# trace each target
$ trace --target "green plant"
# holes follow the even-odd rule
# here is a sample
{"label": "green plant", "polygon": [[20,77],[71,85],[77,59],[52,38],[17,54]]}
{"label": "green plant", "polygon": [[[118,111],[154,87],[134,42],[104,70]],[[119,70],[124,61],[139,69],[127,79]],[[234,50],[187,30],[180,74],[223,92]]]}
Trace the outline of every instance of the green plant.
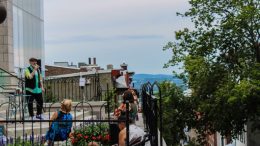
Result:
{"label": "green plant", "polygon": [[102,144],[105,146],[105,145],[109,145],[110,137],[109,132],[109,128],[108,124],[104,124],[98,123],[100,124],[94,124],[82,125],[78,128],[74,129],[74,131],[70,136],[70,140],[72,145],[75,146],[83,146],[90,142],[94,141]]}
{"label": "green plant", "polygon": [[46,88],[48,92],[46,92],[45,98],[45,102],[50,102],[51,103],[59,101],[58,100],[53,94],[51,90],[51,86],[49,84]]}
{"label": "green plant", "polygon": [[108,107],[106,107],[106,112],[107,110],[109,113],[114,112],[113,110],[118,107],[118,103],[117,103],[115,98],[116,96],[116,89],[111,89],[113,90],[109,90],[108,93],[107,91],[105,95],[103,95],[102,99],[106,100],[104,101],[109,101],[109,107],[110,105],[109,110],[109,112],[108,109]]}
{"label": "green plant", "polygon": [[39,140],[34,141],[34,142],[33,144],[31,140],[25,140],[23,141],[20,137],[16,139],[16,142],[9,141],[11,142],[6,145],[9,146],[32,146],[30,145],[39,146],[43,146],[43,144],[41,144]]}

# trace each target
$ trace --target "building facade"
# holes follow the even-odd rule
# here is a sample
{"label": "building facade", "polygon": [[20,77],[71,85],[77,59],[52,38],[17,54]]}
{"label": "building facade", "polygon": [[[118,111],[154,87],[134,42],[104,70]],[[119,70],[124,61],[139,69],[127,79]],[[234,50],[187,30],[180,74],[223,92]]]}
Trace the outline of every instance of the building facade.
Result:
{"label": "building facade", "polygon": [[7,11],[7,17],[5,21],[0,25],[0,68],[4,69],[10,72],[20,73],[19,71],[29,65],[28,60],[32,57],[39,59],[43,70],[44,70],[44,61],[45,63],[44,56],[44,30],[43,7],[43,0],[0,0],[0,4],[4,5]]}

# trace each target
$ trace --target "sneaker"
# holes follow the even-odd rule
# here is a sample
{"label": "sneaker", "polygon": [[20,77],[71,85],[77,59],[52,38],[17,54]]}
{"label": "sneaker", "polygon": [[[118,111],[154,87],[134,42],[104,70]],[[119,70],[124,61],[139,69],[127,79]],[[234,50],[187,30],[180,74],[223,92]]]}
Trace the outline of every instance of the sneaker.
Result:
{"label": "sneaker", "polygon": [[36,115],[37,120],[38,119],[43,120],[45,119],[41,116],[43,115]]}
{"label": "sneaker", "polygon": [[34,124],[35,120],[37,120],[35,116],[31,116],[33,117],[29,117],[29,120],[33,120],[32,121]]}

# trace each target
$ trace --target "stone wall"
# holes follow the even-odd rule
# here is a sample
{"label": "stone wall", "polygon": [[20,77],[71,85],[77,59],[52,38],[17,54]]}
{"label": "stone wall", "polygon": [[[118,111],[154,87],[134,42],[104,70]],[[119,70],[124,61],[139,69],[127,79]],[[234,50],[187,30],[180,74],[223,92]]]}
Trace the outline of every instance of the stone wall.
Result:
{"label": "stone wall", "polygon": [[0,4],[5,6],[5,7],[7,11],[7,16],[5,21],[1,24],[0,25],[0,68],[2,68],[10,72],[13,72],[14,70],[14,60],[13,41],[13,29],[12,31],[13,23],[13,13],[12,0],[0,0]]}
{"label": "stone wall", "polygon": [[105,99],[105,95],[107,91],[107,85],[109,88],[109,90],[113,90],[113,84],[110,71],[106,73],[93,74],[87,75],[83,75],[82,77],[89,81],[84,87],[80,87],[79,84],[79,76],[69,77],[65,77],[57,79],[49,79],[45,81],[45,88],[46,90],[45,95],[46,99],[50,97],[52,97],[61,100],[65,98],[74,99],[72,100],[78,101],[82,101],[85,97],[85,101],[92,100],[103,100]]}

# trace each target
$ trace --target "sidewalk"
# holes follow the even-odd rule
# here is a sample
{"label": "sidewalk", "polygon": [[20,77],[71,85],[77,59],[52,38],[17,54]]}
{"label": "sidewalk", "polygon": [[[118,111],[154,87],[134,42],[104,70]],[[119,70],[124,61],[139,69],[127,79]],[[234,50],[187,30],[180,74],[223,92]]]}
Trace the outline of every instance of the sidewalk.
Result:
{"label": "sidewalk", "polygon": [[142,113],[138,113],[138,118],[139,118],[137,122],[137,119],[135,124],[143,129],[144,129],[144,123]]}
{"label": "sidewalk", "polygon": [[[138,113],[138,117],[139,119],[140,120],[136,121],[136,125],[143,129],[144,131],[144,123],[143,119],[144,121],[142,114],[143,113]],[[160,141],[160,132],[158,128],[158,143],[159,141],[160,143],[159,139]],[[163,138],[163,145],[161,146],[167,146]],[[146,146],[150,146],[150,142],[148,142],[144,145]],[[158,144],[158,146],[159,146],[159,143]]]}

